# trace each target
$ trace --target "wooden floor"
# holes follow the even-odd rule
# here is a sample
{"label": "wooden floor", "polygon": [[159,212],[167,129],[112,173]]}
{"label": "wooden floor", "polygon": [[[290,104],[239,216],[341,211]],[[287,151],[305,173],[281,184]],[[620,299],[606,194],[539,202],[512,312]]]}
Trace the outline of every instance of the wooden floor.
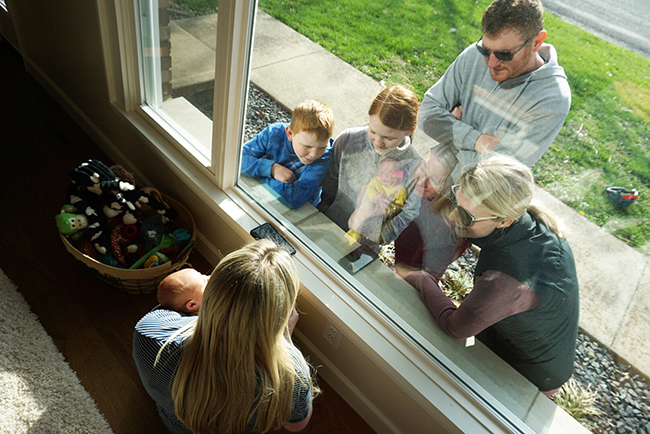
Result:
{"label": "wooden floor", "polygon": [[[65,191],[69,182],[68,171],[88,159],[98,159],[111,166],[111,161],[38,84],[25,70],[21,57],[5,40],[0,42],[0,267],[17,286],[63,355],[116,433],[166,433],[152,401],[143,389],[131,356],[132,329],[137,320],[156,305],[155,295],[129,295],[103,283],[89,273],[85,267],[66,252],[59,238],[53,218],[65,202]],[[313,418],[305,433],[352,433],[361,434],[374,432],[327,384],[321,381],[324,392],[315,402]],[[194,251],[189,261],[200,271],[207,272],[213,267]]]}

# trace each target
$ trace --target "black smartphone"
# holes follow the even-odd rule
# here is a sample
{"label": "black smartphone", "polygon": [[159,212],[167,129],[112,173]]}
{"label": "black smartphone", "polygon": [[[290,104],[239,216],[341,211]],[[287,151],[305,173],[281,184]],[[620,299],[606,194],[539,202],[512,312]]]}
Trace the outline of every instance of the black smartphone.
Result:
{"label": "black smartphone", "polygon": [[250,233],[256,240],[263,239],[269,239],[273,241],[280,249],[284,250],[293,256],[296,252],[295,248],[269,223],[265,223],[251,230]]}
{"label": "black smartphone", "polygon": [[356,249],[345,256],[337,262],[346,269],[349,273],[354,274],[356,273],[369,264],[374,260],[378,258],[378,254],[364,246],[361,246]]}

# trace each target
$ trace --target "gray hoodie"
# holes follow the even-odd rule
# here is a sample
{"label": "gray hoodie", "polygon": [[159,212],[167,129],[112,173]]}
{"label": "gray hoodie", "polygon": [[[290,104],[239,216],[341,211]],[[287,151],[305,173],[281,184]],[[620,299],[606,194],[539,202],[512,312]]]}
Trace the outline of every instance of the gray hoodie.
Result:
{"label": "gray hoodie", "polygon": [[[500,83],[493,80],[483,57],[473,44],[464,50],[450,66],[441,79],[427,91],[423,99],[418,121],[420,128],[433,139],[443,144],[453,144],[459,151],[457,156],[459,164],[454,172],[454,179],[463,170],[477,163],[488,155],[475,153],[473,147],[480,134],[489,134],[502,139],[493,152],[510,155],[530,167],[537,161],[550,146],[565,121],[571,102],[571,93],[564,70],[558,63],[556,50],[551,44],[543,44],[538,52],[546,62],[536,70],[504,81]],[[462,121],[458,121],[450,112],[458,104],[462,104]]]}
{"label": "gray hoodie", "polygon": [[421,161],[420,157],[411,145],[410,137],[406,137],[401,146],[382,155],[376,153],[372,143],[368,137],[368,126],[350,128],[344,131],[338,136],[333,145],[333,160],[328,172],[322,184],[322,194],[318,209],[345,231],[349,229],[348,220],[357,207],[358,198],[375,175],[380,162],[388,158],[397,160],[404,175],[408,193],[408,199],[399,213],[386,225],[382,229],[381,235],[383,243],[387,244],[396,239],[401,232],[419,213],[420,197],[413,193],[416,182],[415,172]]}

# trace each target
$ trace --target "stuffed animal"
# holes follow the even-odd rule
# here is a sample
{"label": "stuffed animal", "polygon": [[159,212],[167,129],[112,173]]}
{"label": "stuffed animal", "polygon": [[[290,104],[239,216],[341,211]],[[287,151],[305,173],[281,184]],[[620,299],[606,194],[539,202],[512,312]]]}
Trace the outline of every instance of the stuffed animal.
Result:
{"label": "stuffed animal", "polygon": [[117,261],[122,267],[127,268],[131,265],[126,257],[124,250],[131,254],[137,252],[137,245],[133,244],[133,238],[128,237],[125,233],[125,228],[133,225],[126,226],[121,222],[113,227],[110,238],[112,251],[113,255]]}
{"label": "stuffed animal", "polygon": [[176,211],[170,208],[166,208],[163,204],[138,188],[132,183],[124,181],[103,163],[97,160],[88,160],[69,172],[71,180],[67,193],[68,201],[76,208],[78,213],[83,215],[88,219],[88,224],[84,234],[91,241],[98,252],[104,254],[112,252],[108,225],[109,219],[120,217],[125,226],[137,223],[137,218],[134,212],[144,204],[151,206],[156,212],[164,216],[170,221],[175,220],[178,215]]}
{"label": "stuffed animal", "polygon": [[135,185],[135,178],[132,173],[128,172],[123,166],[119,165],[112,165],[114,166],[110,166],[110,170],[123,181],[127,182],[131,184]]}
{"label": "stuffed animal", "polygon": [[55,216],[56,223],[59,230],[63,235],[68,236],[72,236],[87,228],[88,226],[88,220],[86,216],[81,214],[66,212],[62,212]]}

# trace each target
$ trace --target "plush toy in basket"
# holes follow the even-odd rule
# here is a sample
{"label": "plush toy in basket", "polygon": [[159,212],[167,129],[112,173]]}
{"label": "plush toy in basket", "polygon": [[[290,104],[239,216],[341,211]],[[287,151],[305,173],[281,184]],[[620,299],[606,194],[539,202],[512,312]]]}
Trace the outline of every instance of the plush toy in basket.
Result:
{"label": "plush toy in basket", "polygon": [[132,175],[120,166],[109,167],[97,160],[88,160],[70,172],[71,182],[67,192],[67,203],[55,218],[66,249],[98,275],[102,280],[127,292],[136,294],[153,292],[161,280],[168,274],[184,266],[195,241],[195,228],[192,216],[181,204],[154,189],[136,187]]}

